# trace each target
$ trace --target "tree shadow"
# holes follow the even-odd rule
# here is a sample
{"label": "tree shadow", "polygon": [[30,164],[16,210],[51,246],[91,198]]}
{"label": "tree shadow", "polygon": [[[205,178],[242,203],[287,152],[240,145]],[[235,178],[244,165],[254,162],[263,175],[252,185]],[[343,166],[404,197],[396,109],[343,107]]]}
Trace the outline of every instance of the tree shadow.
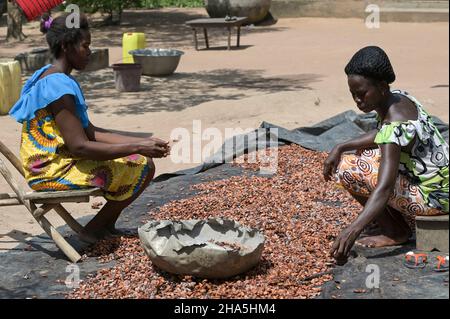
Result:
{"label": "tree shadow", "polygon": [[0,238],[3,237],[8,237],[12,239],[12,241],[3,241],[9,243],[18,243],[14,248],[3,249],[6,251],[28,251],[30,252],[35,251],[39,251],[44,253],[54,258],[64,258],[64,255],[61,254],[61,252],[47,249],[54,245],[54,242],[45,234],[38,235],[29,240],[26,240],[26,235],[23,235],[21,231],[13,230],[6,234],[0,234]]}
{"label": "tree shadow", "polygon": [[[94,16],[89,16],[91,27],[93,47],[122,47],[122,42],[123,34],[129,32],[145,32],[147,39],[147,47],[170,48],[192,48],[194,44],[192,29],[185,24],[189,20],[208,17],[206,10],[202,8],[170,8],[166,9],[149,9],[125,10],[123,14],[121,25],[100,25]],[[32,47],[47,47],[45,37],[39,33],[27,34],[28,38],[21,42],[6,42],[4,36],[6,36],[6,14],[0,20],[0,44],[2,48],[12,48],[18,44],[22,44]],[[248,25],[241,28],[242,42],[245,43],[245,35],[251,33],[257,33],[278,32],[287,29],[283,27],[269,26],[260,26]],[[210,45],[214,47],[226,44],[227,29],[208,29],[210,37]],[[38,22],[24,23],[24,32],[38,28]],[[233,31],[233,42],[237,34]],[[199,39],[201,42],[203,39],[200,34]]]}
{"label": "tree shadow", "polygon": [[[225,46],[209,47],[210,48],[202,47],[199,44],[199,52],[206,51],[227,51],[229,47]],[[253,45],[241,45],[238,47],[234,44],[232,44],[229,51],[242,51],[247,49],[253,47]]]}
{"label": "tree shadow", "polygon": [[115,88],[113,70],[105,69],[94,72],[77,74],[76,77],[82,86],[90,111],[96,113],[109,113],[120,115],[141,114],[164,111],[175,112],[207,102],[218,100],[237,100],[253,96],[257,94],[268,94],[288,91],[311,90],[310,84],[319,81],[322,76],[315,74],[302,74],[272,77],[263,77],[264,70],[252,70],[222,69],[190,73],[176,73],[167,77],[153,77],[141,76],[141,90],[137,92],[118,92]]}
{"label": "tree shadow", "polygon": [[391,257],[395,257],[401,255],[403,255],[412,250],[414,250],[414,246],[415,242],[414,240],[410,240],[405,244],[406,245],[389,247],[376,250],[366,257],[368,259],[375,259]]}
{"label": "tree shadow", "polygon": [[[193,47],[193,30],[185,23],[190,20],[208,17],[206,10],[200,9],[175,9],[133,10],[128,10],[124,11],[121,24],[117,26],[92,27],[93,43],[97,46],[109,47],[114,46],[121,46],[123,33],[128,32],[143,32],[147,34],[147,47],[159,47],[163,48],[172,47]],[[286,28],[270,26],[255,26],[251,25],[242,27],[241,33],[244,38],[247,33],[260,33],[275,32],[285,30]],[[216,46],[226,41],[227,32],[226,28],[208,29],[211,46]],[[233,32],[233,39],[235,39],[235,32]],[[203,40],[200,34],[199,41]]]}

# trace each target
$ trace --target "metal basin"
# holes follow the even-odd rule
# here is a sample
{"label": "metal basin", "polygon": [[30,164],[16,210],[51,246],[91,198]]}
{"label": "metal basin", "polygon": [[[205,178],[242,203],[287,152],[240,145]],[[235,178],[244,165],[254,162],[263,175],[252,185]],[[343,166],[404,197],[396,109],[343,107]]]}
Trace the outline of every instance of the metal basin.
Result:
{"label": "metal basin", "polygon": [[181,57],[185,52],[177,50],[169,49],[141,49],[137,50],[133,50],[129,52],[133,56],[135,63],[143,65],[143,75],[154,76],[165,76],[173,74],[177,68],[179,64]]}
{"label": "metal basin", "polygon": [[152,221],[138,229],[141,244],[153,263],[161,269],[171,273],[180,274],[212,279],[229,278],[248,271],[259,263],[264,245],[264,236],[258,230],[247,228],[234,221],[217,218],[212,218],[207,220],[165,221]]}

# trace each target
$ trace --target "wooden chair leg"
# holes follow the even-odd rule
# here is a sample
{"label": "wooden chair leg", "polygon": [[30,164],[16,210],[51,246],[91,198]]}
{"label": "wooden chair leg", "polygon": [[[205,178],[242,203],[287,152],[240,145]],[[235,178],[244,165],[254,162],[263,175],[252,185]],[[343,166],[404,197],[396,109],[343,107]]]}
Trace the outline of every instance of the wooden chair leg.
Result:
{"label": "wooden chair leg", "polygon": [[62,250],[69,260],[75,263],[81,260],[81,256],[65,239],[47,219],[43,216],[39,218],[35,218],[35,212],[43,207],[38,207],[33,203],[29,201],[23,201],[24,204],[38,223],[51,239],[54,241],[58,248]]}
{"label": "wooden chair leg", "polygon": [[[45,204],[38,208],[36,204],[29,200],[24,200],[25,193],[13,177],[7,167],[0,158],[0,173],[5,179],[17,196],[18,201],[25,206],[46,233],[64,253],[71,262],[75,263],[81,260],[81,256],[64,238],[51,224],[44,216],[51,208],[57,208],[61,214],[62,210],[53,204]],[[15,167],[22,173],[24,172],[20,169],[18,160],[16,160]],[[0,150],[3,155],[4,152],[4,145],[0,143]],[[72,222],[71,223],[76,229],[80,229]],[[10,156],[14,161],[15,156]],[[61,215],[65,215],[64,211]]]}
{"label": "wooden chair leg", "polygon": [[2,153],[10,162],[22,176],[24,176],[24,172],[21,161],[14,155],[14,153],[9,150],[4,143],[0,141],[0,153]]}
{"label": "wooden chair leg", "polygon": [[209,49],[209,42],[207,28],[203,28],[205,41],[206,48]]}
{"label": "wooden chair leg", "polygon": [[41,226],[47,234],[55,243],[59,249],[61,249],[71,262],[76,263],[81,260],[81,256],[65,239],[50,223],[44,216],[36,220]]}
{"label": "wooden chair leg", "polygon": [[241,28],[242,27],[238,26],[237,31],[237,47],[240,47],[240,40]]}
{"label": "wooden chair leg", "polygon": [[42,217],[52,209],[53,209],[55,205],[51,204],[45,204],[41,206],[34,210],[33,215],[36,218],[34,219],[38,219]]}
{"label": "wooden chair leg", "polygon": [[54,208],[57,213],[67,224],[70,227],[77,233],[82,233],[84,229],[82,225],[78,223],[64,207],[60,204],[59,204],[54,207]]}
{"label": "wooden chair leg", "polygon": [[195,46],[195,50],[198,51],[198,40],[197,35],[197,31],[194,27],[193,31],[194,33],[194,40]]}

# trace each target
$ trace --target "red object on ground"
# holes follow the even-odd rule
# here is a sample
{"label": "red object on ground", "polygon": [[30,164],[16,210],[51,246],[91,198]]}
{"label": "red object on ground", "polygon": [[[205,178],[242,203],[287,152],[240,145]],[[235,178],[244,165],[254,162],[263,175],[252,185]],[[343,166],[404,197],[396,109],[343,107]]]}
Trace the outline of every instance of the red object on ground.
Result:
{"label": "red object on ground", "polygon": [[48,11],[61,4],[65,0],[16,0],[18,5],[23,11],[28,21],[31,21],[40,16],[44,13]]}

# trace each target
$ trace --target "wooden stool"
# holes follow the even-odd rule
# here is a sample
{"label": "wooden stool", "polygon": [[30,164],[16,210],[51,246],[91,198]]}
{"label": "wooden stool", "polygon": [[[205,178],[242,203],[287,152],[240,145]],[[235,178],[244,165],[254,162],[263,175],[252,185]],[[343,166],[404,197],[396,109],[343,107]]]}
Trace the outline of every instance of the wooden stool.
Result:
{"label": "wooden stool", "polygon": [[416,248],[421,251],[426,251],[439,250],[440,252],[447,253],[449,252],[449,215],[443,215],[439,216],[416,216]]}
{"label": "wooden stool", "polygon": [[[69,260],[75,263],[81,260],[81,256],[66,240],[49,221],[44,215],[53,210],[64,220],[69,227],[77,233],[82,233],[84,229],[71,215],[62,205],[62,203],[75,202],[75,203],[88,202],[91,196],[103,196],[104,192],[98,188],[93,188],[81,190],[44,192],[26,192],[15,179],[7,166],[0,156],[0,173],[4,178],[14,192],[15,193],[0,193],[0,207],[5,206],[15,206],[24,205],[36,221],[47,234],[63,252]],[[0,141],[0,152],[23,177],[24,173],[21,161]]]}
{"label": "wooden stool", "polygon": [[248,17],[237,17],[232,20],[227,20],[224,18],[210,18],[191,20],[186,22],[186,25],[190,26],[194,30],[194,35],[195,49],[198,50],[197,28],[202,28],[204,33],[205,41],[206,48],[209,49],[209,42],[207,30],[209,28],[228,28],[228,50],[232,49],[231,48],[231,36],[232,28],[237,27],[237,47],[241,46],[240,45],[240,30],[242,25],[248,22]]}

